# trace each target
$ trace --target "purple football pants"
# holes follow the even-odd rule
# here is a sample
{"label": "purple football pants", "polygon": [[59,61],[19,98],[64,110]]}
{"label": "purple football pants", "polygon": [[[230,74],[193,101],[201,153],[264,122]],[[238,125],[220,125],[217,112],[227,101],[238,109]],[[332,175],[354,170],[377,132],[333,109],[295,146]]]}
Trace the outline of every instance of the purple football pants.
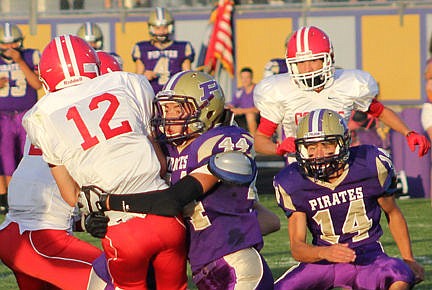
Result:
{"label": "purple football pants", "polygon": [[[236,262],[232,263],[233,259],[228,259],[223,257],[212,262],[193,274],[193,281],[199,290],[218,290],[222,289],[227,290],[239,289],[262,290],[272,290],[274,286],[274,281],[271,271],[263,257],[256,250],[257,259],[253,259],[247,258],[243,259],[242,250],[229,256],[238,254],[236,260]],[[250,271],[251,268],[256,269],[261,269],[258,271]]]}
{"label": "purple football pants", "polygon": [[22,157],[25,143],[26,134],[25,130],[22,125],[22,118],[26,112],[12,112],[0,111],[0,158],[1,162],[0,164],[3,172],[0,172],[0,174],[8,176],[12,176],[13,173]]}
{"label": "purple football pants", "polygon": [[275,290],[288,289],[292,290],[297,289],[331,289],[337,287],[352,289],[388,289],[393,282],[400,281],[404,281],[414,286],[414,275],[409,266],[400,259],[390,257],[382,252],[369,252],[364,254],[357,254],[357,259],[355,263],[341,263],[337,264],[331,263],[326,264],[312,263],[301,263],[291,268],[280,278],[275,283]]}

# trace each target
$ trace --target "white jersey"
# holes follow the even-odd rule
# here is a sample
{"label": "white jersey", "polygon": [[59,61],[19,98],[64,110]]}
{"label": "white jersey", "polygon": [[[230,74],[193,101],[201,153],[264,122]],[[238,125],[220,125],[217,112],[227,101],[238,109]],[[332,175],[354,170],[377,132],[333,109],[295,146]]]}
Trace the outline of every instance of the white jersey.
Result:
{"label": "white jersey", "polygon": [[314,91],[305,91],[299,88],[293,81],[288,73],[271,76],[262,80],[255,88],[254,93],[254,103],[260,112],[261,116],[276,124],[281,124],[286,137],[295,137],[297,125],[300,119],[311,111],[317,109],[330,109],[335,111],[342,115],[348,123],[352,110],[367,111],[373,99],[378,93],[378,87],[376,82],[369,73],[359,70],[336,70],[333,83],[318,93]]}
{"label": "white jersey", "polygon": [[422,108],[421,115],[421,122],[424,129],[424,130],[428,130],[431,126],[432,128],[432,103],[424,103]]}
{"label": "white jersey", "polygon": [[27,138],[24,150],[24,154],[17,168],[14,172],[8,188],[8,193],[9,211],[4,222],[0,227],[1,229],[7,226],[10,222],[16,222],[19,226],[20,232],[46,229],[67,230],[71,230],[71,218],[74,211],[74,207],[69,206],[62,198],[60,193],[47,164],[42,158],[42,152],[37,148],[31,145]]}
{"label": "white jersey", "polygon": [[95,185],[110,193],[118,194],[135,193],[166,188],[165,181],[159,177],[160,164],[153,147],[148,138],[152,113],[153,91],[145,76],[119,71],[103,75],[87,81],[82,84],[47,94],[24,116],[23,123],[32,142],[42,149],[44,158],[48,163],[56,165],[64,165],[79,186],[88,185]]}

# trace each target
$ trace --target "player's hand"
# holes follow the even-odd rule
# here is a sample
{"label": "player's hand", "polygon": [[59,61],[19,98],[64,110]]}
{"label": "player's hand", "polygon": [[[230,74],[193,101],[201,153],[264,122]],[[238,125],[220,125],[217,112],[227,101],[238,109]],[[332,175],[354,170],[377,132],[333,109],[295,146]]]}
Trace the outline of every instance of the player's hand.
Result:
{"label": "player's hand", "polygon": [[414,131],[410,131],[406,136],[407,141],[410,149],[413,153],[415,150],[415,146],[419,144],[419,147],[418,156],[421,157],[428,153],[430,149],[431,145],[429,141],[426,136],[420,134]]}
{"label": "player's hand", "polygon": [[321,258],[326,260],[330,262],[339,263],[347,263],[354,262],[356,258],[356,256],[355,251],[349,248],[347,244],[333,244],[335,245],[321,247],[321,249],[319,255]]}
{"label": "player's hand", "polygon": [[81,212],[86,215],[90,213],[99,211],[103,212],[108,210],[107,205],[107,198],[110,195],[98,187],[94,186],[83,186],[79,195],[78,200],[78,204]]}
{"label": "player's hand", "polygon": [[21,61],[22,59],[21,52],[18,50],[13,48],[9,48],[4,51],[3,55],[13,60],[13,61],[17,63]]}
{"label": "player's hand", "polygon": [[295,139],[294,137],[288,137],[281,142],[283,143],[278,144],[276,150],[276,154],[279,155],[283,156],[284,154],[288,153],[288,154],[296,152]]}
{"label": "player's hand", "polygon": [[415,276],[415,284],[422,282],[424,279],[424,270],[423,266],[418,263],[417,261],[413,260],[408,260],[404,259],[404,261],[410,268],[413,272]]}
{"label": "player's hand", "polygon": [[108,225],[109,219],[107,216],[105,216],[103,212],[92,212],[85,218],[84,229],[94,237],[102,239],[103,238],[104,238],[107,232]]}

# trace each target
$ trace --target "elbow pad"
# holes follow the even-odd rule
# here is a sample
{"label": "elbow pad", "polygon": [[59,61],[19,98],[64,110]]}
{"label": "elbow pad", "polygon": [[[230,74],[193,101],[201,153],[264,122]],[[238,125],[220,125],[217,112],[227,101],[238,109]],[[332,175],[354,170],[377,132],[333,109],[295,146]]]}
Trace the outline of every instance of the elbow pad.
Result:
{"label": "elbow pad", "polygon": [[224,182],[225,182],[237,185],[248,185],[256,178],[257,169],[255,161],[245,154],[239,151],[229,151],[216,154],[211,157],[208,166],[210,172],[218,178]]}

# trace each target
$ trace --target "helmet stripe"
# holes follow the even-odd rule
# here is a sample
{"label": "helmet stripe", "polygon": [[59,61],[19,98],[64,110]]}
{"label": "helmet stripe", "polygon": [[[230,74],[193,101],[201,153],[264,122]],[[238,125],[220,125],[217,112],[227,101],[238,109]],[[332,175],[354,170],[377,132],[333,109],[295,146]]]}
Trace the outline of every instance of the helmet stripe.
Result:
{"label": "helmet stripe", "polygon": [[303,42],[304,48],[303,46],[303,51],[306,52],[310,50],[309,45],[309,40],[308,42],[309,37],[309,33],[310,27],[306,27],[303,36]]}
{"label": "helmet stripe", "polygon": [[156,15],[158,20],[161,21],[164,19],[164,10],[166,9],[159,7],[157,7],[156,10]]}
{"label": "helmet stripe", "polygon": [[181,77],[184,74],[190,72],[188,71],[183,71],[178,73],[167,82],[163,89],[164,90],[172,90],[176,85],[178,81]]}
{"label": "helmet stripe", "polygon": [[55,40],[56,48],[60,62],[62,69],[63,72],[66,78],[70,78],[70,76],[66,61],[64,53],[61,42],[61,38],[64,36],[59,36],[61,37],[56,37]]}
{"label": "helmet stripe", "polygon": [[322,128],[324,110],[317,110],[319,111],[314,111],[310,112],[309,123],[310,132],[315,132],[313,133],[322,132],[323,126]]}
{"label": "helmet stripe", "polygon": [[12,37],[12,33],[11,24],[7,22],[7,23],[4,24],[4,38],[7,39],[11,39]]}
{"label": "helmet stripe", "polygon": [[93,35],[93,27],[91,22],[85,22],[85,37],[92,37]]}

